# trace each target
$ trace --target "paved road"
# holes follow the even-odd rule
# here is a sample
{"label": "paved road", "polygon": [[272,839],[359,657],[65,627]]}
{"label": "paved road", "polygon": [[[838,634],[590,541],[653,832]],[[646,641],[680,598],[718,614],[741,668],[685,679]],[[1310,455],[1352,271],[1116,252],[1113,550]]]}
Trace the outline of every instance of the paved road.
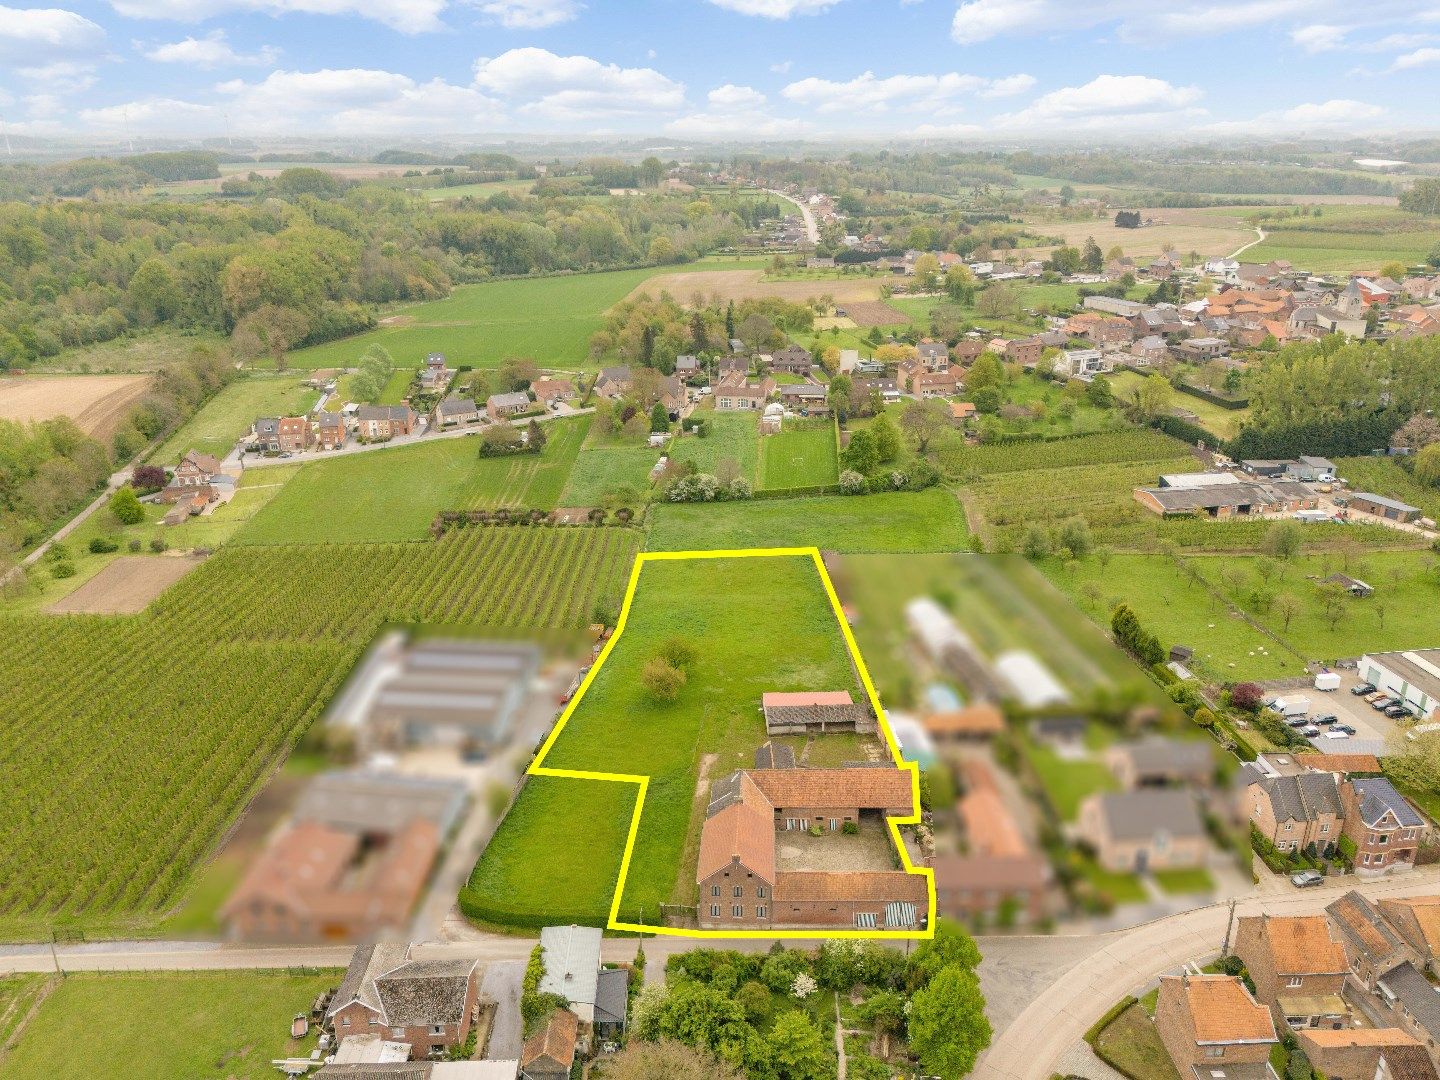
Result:
{"label": "paved road", "polygon": [[520,1058],[523,1044],[523,1025],[519,1007],[526,961],[514,960],[487,965],[482,978],[480,992],[497,1002],[497,1010],[486,1048],[486,1056],[491,1059],[507,1060]]}
{"label": "paved road", "polygon": [[819,230],[813,214],[809,207],[799,200],[778,190],[766,189],[767,193],[793,204],[800,210],[804,223],[809,243],[818,244],[819,240]]}
{"label": "paved road", "polygon": [[[1097,947],[1059,975],[1002,1029],[998,1024],[995,1040],[975,1071],[976,1080],[1046,1080],[1088,1029],[1116,999],[1152,984],[1160,976],[1193,961],[1205,962],[1220,952],[1229,916],[1228,905],[1220,904],[1182,913],[1128,930],[1100,936]],[[1400,877],[1361,883],[1351,880],[1318,888],[1252,896],[1238,902],[1236,916],[1262,914],[1285,915],[1314,914],[1351,887],[1371,897],[1429,894],[1440,888],[1440,867],[1427,867]],[[990,941],[981,941],[982,951],[993,947]]]}

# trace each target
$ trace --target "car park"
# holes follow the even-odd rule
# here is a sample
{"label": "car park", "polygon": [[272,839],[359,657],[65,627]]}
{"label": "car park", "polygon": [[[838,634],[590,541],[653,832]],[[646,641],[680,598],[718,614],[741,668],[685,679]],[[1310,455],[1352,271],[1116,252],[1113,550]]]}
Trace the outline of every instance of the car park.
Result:
{"label": "car park", "polygon": [[1314,887],[1320,885],[1325,878],[1317,870],[1304,870],[1291,875],[1290,879],[1293,885],[1298,888]]}

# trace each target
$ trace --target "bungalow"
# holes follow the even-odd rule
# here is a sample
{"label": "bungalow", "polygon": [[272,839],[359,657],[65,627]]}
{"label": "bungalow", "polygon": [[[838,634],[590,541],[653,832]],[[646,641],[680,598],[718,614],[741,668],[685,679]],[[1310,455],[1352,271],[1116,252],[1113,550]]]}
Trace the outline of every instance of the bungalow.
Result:
{"label": "bungalow", "polygon": [[1274,1020],[1266,1008],[1258,1003],[1238,977],[1224,975],[1184,974],[1161,976],[1155,1011],[1155,1030],[1179,1073],[1187,1080],[1204,1079],[1212,1075],[1264,1078],[1273,1075],[1267,1071],[1270,1051],[1279,1041]]}
{"label": "bungalow", "polygon": [[626,364],[602,369],[598,376],[594,385],[594,392],[602,397],[615,398],[622,396],[630,390],[632,378],[630,369]]}
{"label": "bungalow", "polygon": [[1270,1008],[1277,1024],[1294,1029],[1319,1027],[1337,1029],[1347,1026],[1349,1009],[1340,995],[1350,970],[1345,951],[1324,916],[1259,916],[1242,916],[1237,923],[1234,953],[1243,962],[1255,988],[1256,998]]}
{"label": "bungalow", "polygon": [[1426,831],[1425,821],[1387,778],[1351,778],[1342,785],[1341,794],[1344,816],[1343,832],[1355,845],[1354,865],[1357,876],[1364,878],[1390,873],[1402,873],[1413,869],[1419,844]]}
{"label": "bungalow", "polygon": [[316,444],[319,449],[327,451],[338,449],[344,445],[347,437],[347,431],[343,414],[336,412],[322,411],[318,416],[316,424]]}
{"label": "bungalow", "polygon": [[[553,993],[565,999],[571,1011],[585,1024],[596,1024],[602,972],[600,955],[602,931],[596,928],[572,925],[543,927],[539,937],[544,959],[544,971],[539,988],[542,993]],[[624,1025],[623,1007],[617,1023]]]}
{"label": "bungalow", "polygon": [[1080,807],[1077,833],[1094,847],[1097,859],[1104,868],[1116,872],[1153,870],[1203,866],[1208,853],[1208,843],[1205,830],[1192,795],[1185,791],[1144,789],[1125,793],[1097,793],[1086,799]]}
{"label": "bungalow", "polygon": [[378,1034],[391,1041],[408,1044],[410,1059],[419,1061],[464,1044],[483,1009],[494,1009],[496,1003],[479,995],[481,968],[478,959],[415,959],[410,945],[400,944],[371,944],[358,947],[325,1015],[325,1024],[338,1040],[361,1034]]}
{"label": "bungalow", "polygon": [[803,415],[823,415],[829,412],[827,387],[820,385],[807,383],[787,385],[780,387],[780,399],[787,407],[800,410]]}
{"label": "bungalow", "polygon": [[480,414],[475,401],[471,398],[465,398],[452,395],[439,402],[435,410],[435,422],[441,427],[473,423],[479,420]]}
{"label": "bungalow", "polygon": [[545,378],[536,380],[531,385],[531,390],[537,401],[549,408],[555,401],[560,401],[573,397],[576,393],[574,385],[570,379]]}
{"label": "bungalow", "polygon": [[357,430],[360,436],[372,440],[383,440],[411,434],[416,426],[417,416],[408,405],[361,405],[356,414]]}
{"label": "bungalow", "polygon": [[1215,766],[1208,742],[1199,740],[1182,740],[1153,736],[1139,742],[1113,747],[1107,755],[1107,764],[1125,790],[1143,787],[1183,786],[1205,787],[1214,778]]}
{"label": "bungalow", "polygon": [[497,394],[491,394],[486,403],[486,412],[492,421],[499,421],[526,411],[531,408],[533,404],[527,393],[522,391]]}

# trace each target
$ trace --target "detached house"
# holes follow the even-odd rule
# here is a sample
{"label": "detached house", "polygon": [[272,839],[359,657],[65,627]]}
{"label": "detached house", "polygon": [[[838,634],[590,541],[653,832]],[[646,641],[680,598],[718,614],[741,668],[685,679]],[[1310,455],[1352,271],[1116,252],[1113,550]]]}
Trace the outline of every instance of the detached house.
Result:
{"label": "detached house", "polygon": [[755,383],[745,382],[743,373],[724,377],[714,390],[715,408],[720,411],[760,410],[774,391],[775,384],[773,379],[768,376]]}
{"label": "detached house", "polygon": [[250,436],[250,446],[263,451],[276,452],[280,451],[279,434],[280,417],[262,417],[256,419],[252,425]]}
{"label": "detached house", "polygon": [[473,398],[465,398],[452,395],[444,399],[437,405],[435,410],[436,422],[440,427],[468,424],[478,421],[480,413]]}
{"label": "detached house", "polygon": [[214,476],[220,472],[221,462],[214,457],[192,450],[187,452],[173,472],[170,484],[175,487],[197,487],[208,485]]}
{"label": "detached house", "polygon": [[344,417],[341,413],[322,411],[318,416],[316,424],[316,444],[319,449],[328,451],[338,449],[344,445],[347,435]]}
{"label": "detached house", "polygon": [[1254,985],[1257,999],[1269,1007],[1277,1023],[1295,1029],[1321,1027],[1338,1029],[1346,1026],[1350,1010],[1339,995],[1351,970],[1344,950],[1324,916],[1261,916],[1240,917],[1237,924],[1234,953],[1243,961]]}
{"label": "detached house", "polygon": [[1110,871],[1120,872],[1203,866],[1208,853],[1208,840],[1193,796],[1188,792],[1177,790],[1143,789],[1129,792],[1092,795],[1082,803],[1079,813],[1078,834],[1094,846],[1099,863]]}
{"label": "detached house", "polygon": [[411,960],[409,945],[379,944],[358,947],[324,1018],[338,1041],[352,1035],[377,1034],[388,1040],[409,1044],[411,1060],[420,1060],[443,1053],[465,1042],[483,1007],[494,1009],[495,1002],[481,999],[479,991],[480,965],[477,960]]}
{"label": "detached house", "polygon": [[1186,975],[1161,977],[1154,1019],[1157,1033],[1183,1080],[1207,1080],[1216,1075],[1263,1079],[1271,1048],[1280,1042],[1270,1012],[1254,999],[1238,976]]}
{"label": "detached house", "polygon": [[770,365],[771,371],[803,376],[809,376],[814,366],[812,354],[799,345],[791,344],[771,355]]}
{"label": "detached house", "polygon": [[603,369],[598,376],[594,385],[595,394],[612,399],[622,396],[630,390],[631,384],[631,370],[626,364]]}
{"label": "detached house", "polygon": [[1338,784],[1331,773],[1308,772],[1260,779],[1246,788],[1244,793],[1245,813],[1253,827],[1282,852],[1307,851],[1312,844],[1322,854],[1340,840],[1343,811]]}
{"label": "detached house", "polygon": [[943,372],[948,370],[950,361],[949,351],[944,342],[938,342],[928,339],[924,339],[917,344],[917,356],[927,371],[936,372]]}
{"label": "detached house", "polygon": [[486,403],[486,412],[492,421],[499,421],[514,416],[527,410],[532,407],[532,402],[527,393],[523,391],[495,394],[490,395]]}
{"label": "detached house", "polygon": [[1342,789],[1344,812],[1344,834],[1356,844],[1355,871],[1361,878],[1412,870],[1420,840],[1425,831],[1425,821],[1386,778],[1367,778],[1347,780]]}

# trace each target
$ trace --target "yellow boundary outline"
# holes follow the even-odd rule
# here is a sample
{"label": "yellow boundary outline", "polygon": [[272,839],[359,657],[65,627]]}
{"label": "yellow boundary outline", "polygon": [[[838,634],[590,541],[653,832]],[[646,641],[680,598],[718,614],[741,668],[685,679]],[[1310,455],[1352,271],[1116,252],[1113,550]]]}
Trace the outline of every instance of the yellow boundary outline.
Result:
{"label": "yellow boundary outline", "polygon": [[[639,788],[606,928],[659,935],[707,939],[850,938],[893,940],[930,938],[934,936],[936,899],[933,870],[913,865],[899,831],[899,825],[920,822],[918,764],[904,761],[818,548],[814,547],[790,547],[700,551],[639,553],[633,565],[621,611],[614,631],[527,770],[527,775],[627,783]],[[650,776],[589,771],[546,768],[542,764],[624,631],[643,568],[648,562],[775,557],[808,557],[813,560],[845,642],[897,767],[910,773],[914,815],[886,819],[906,873],[922,875],[926,878],[928,913],[925,930],[693,930],[624,922],[618,916],[648,788]]]}

